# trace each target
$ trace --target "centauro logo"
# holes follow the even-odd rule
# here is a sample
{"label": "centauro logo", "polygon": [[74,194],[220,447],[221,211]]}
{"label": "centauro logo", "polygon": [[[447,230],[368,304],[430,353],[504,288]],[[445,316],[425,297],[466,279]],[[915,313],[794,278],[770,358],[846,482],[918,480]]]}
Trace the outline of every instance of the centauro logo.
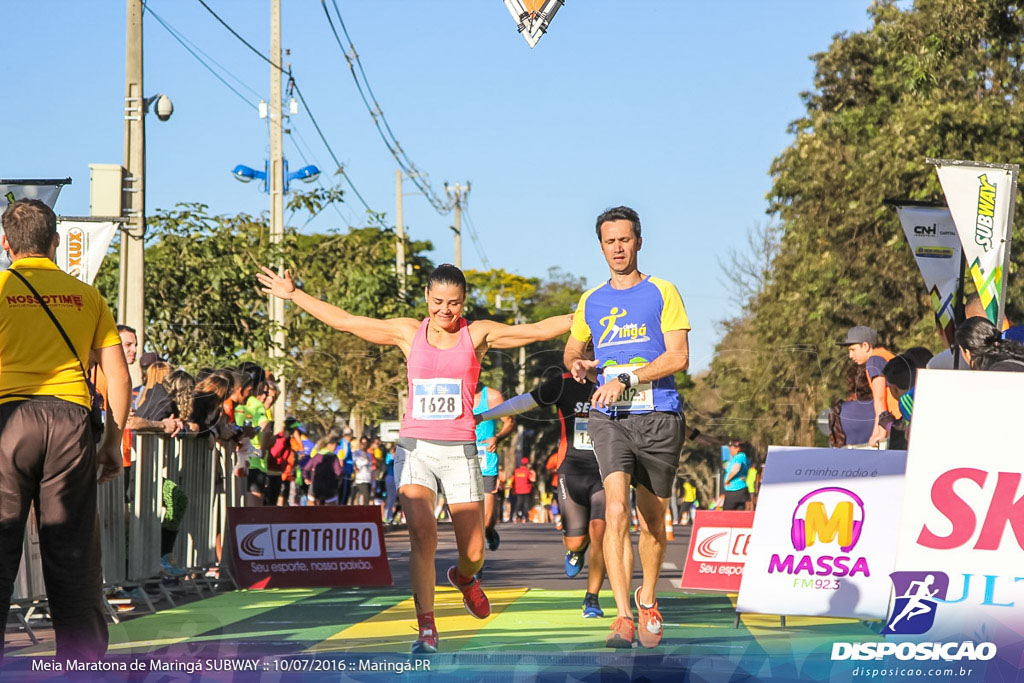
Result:
{"label": "centauro logo", "polygon": [[608,315],[599,319],[599,323],[604,329],[596,344],[597,348],[637,342],[649,341],[646,324],[626,323],[619,325],[617,321],[629,314],[626,310],[616,307],[612,307]]}
{"label": "centauro logo", "polygon": [[990,183],[987,179],[987,174],[979,175],[980,184],[978,198],[975,237],[975,242],[987,252],[993,248],[994,222],[995,205],[997,190],[996,185]]}

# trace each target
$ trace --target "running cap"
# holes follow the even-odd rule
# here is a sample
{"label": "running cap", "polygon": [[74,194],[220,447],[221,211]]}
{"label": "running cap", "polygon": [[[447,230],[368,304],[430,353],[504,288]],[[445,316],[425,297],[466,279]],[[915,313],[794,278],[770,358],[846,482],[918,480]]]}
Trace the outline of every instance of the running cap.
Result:
{"label": "running cap", "polygon": [[864,343],[867,343],[872,346],[876,346],[878,341],[877,332],[873,329],[866,326],[854,326],[847,331],[845,339],[836,343],[841,346],[847,346]]}
{"label": "running cap", "polygon": [[522,465],[526,465],[529,463],[529,459],[526,457],[522,457],[521,459],[521,463]]}

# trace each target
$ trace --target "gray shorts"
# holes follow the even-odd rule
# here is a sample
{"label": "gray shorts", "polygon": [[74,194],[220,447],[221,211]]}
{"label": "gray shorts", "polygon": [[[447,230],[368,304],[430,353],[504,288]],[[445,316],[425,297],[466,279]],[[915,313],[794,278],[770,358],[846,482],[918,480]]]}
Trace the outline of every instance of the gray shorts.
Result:
{"label": "gray shorts", "polygon": [[449,504],[476,502],[483,500],[484,490],[479,461],[475,442],[459,443],[445,443],[405,437],[397,440],[395,456],[395,479],[399,490],[404,486],[414,484],[430,488],[437,496],[439,483]]}
{"label": "gray shorts", "polygon": [[592,409],[589,419],[588,428],[603,481],[612,472],[625,472],[631,475],[633,486],[643,486],[661,498],[670,498],[680,458],[685,432],[685,419],[680,413],[654,412],[611,417]]}

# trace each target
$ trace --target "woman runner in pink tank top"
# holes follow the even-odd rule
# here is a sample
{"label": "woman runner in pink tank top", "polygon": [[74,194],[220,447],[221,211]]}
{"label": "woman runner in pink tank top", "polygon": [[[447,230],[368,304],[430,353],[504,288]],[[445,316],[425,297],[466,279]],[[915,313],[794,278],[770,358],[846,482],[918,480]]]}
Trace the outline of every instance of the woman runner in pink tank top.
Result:
{"label": "woman runner in pink tank top", "polygon": [[411,548],[410,575],[420,635],[413,645],[413,653],[437,652],[438,636],[433,615],[436,578],[434,560],[437,543],[437,525],[434,510],[437,494],[436,482],[441,480],[448,503],[459,550],[458,564],[449,568],[447,580],[462,591],[467,610],[479,619],[490,615],[490,606],[475,576],[484,563],[483,489],[476,449],[473,403],[482,358],[490,348],[509,349],[552,338],[569,332],[572,315],[556,316],[533,324],[509,325],[487,320],[467,322],[461,316],[467,293],[466,279],[460,269],[445,263],[431,272],[425,291],[429,317],[422,321],[410,318],[378,319],[353,315],[296,287],[289,270],[281,277],[265,266],[257,277],[265,293],[290,301],[335,329],[353,334],[371,343],[399,346],[407,360],[408,399],[395,456],[395,476],[403,510],[408,524]]}

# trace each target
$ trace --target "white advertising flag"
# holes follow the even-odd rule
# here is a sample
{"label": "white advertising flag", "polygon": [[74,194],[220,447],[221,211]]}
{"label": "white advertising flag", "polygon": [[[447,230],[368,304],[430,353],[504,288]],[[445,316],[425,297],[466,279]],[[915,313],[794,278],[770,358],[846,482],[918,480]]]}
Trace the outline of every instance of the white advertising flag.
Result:
{"label": "white advertising flag", "polygon": [[1024,373],[988,372],[961,373],[923,370],[918,374],[907,473],[908,482],[899,529],[896,564],[892,577],[894,592],[892,613],[883,633],[895,640],[993,642],[998,648],[998,657],[1019,666],[1024,650],[1024,477],[1019,447],[1024,441],[1024,422],[1020,418],[1021,397],[1024,393]]}
{"label": "white advertising flag", "polygon": [[932,303],[937,324],[945,337],[948,345],[954,344],[954,311],[961,259],[961,244],[950,212],[947,207],[900,205],[897,210],[901,224],[923,278]]}
{"label": "white advertising flag", "polygon": [[1016,165],[1002,165],[934,160],[936,170],[962,245],[968,269],[989,319],[996,324],[1003,310],[1005,269],[1008,263],[1014,197],[1016,193]]}
{"label": "white advertising flag", "polygon": [[[42,180],[10,180],[0,179],[0,213],[10,204],[22,199],[38,199],[53,208],[63,186],[71,183],[71,178],[64,179]],[[11,263],[7,253],[0,250],[0,270],[6,270]],[[2,224],[0,225],[0,235],[3,235]]]}
{"label": "white advertising flag", "polygon": [[887,613],[890,590],[889,575],[895,563],[896,528],[893,521],[899,518],[907,452],[812,448],[787,448],[769,447],[736,609],[742,613],[884,619]]}
{"label": "white advertising flag", "polygon": [[55,259],[58,268],[88,284],[92,284],[106,254],[114,235],[119,227],[119,223],[110,221],[95,221],[59,218],[57,226],[60,240]]}

